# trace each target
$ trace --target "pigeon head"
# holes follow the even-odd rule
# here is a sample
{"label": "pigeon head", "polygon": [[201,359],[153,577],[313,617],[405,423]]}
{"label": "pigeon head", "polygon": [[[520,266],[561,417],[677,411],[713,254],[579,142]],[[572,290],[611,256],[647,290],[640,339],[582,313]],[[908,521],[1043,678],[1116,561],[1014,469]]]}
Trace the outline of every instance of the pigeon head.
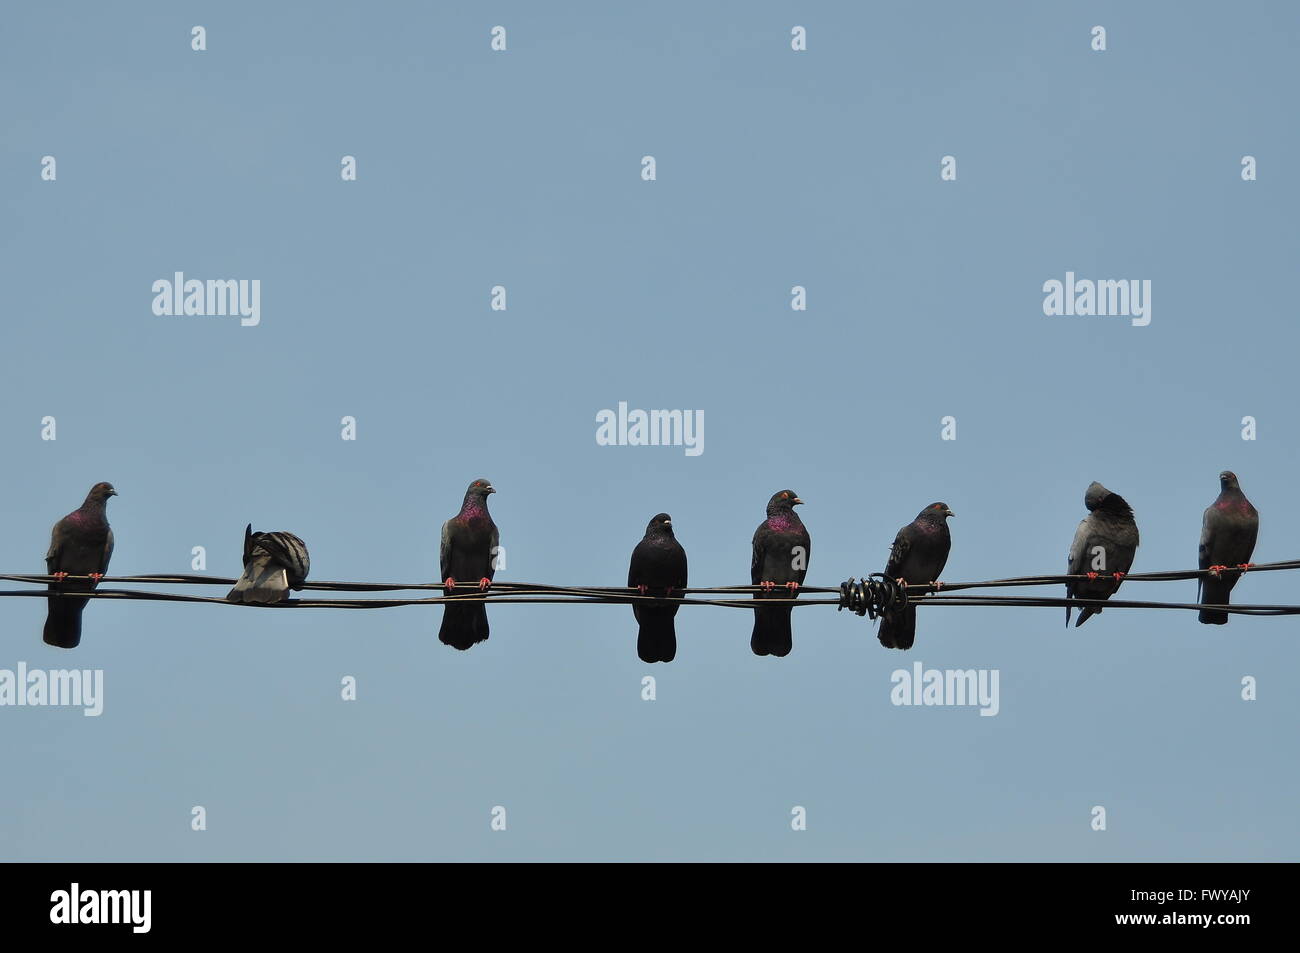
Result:
{"label": "pigeon head", "polygon": [[1123,497],[1109,490],[1101,484],[1095,481],[1089,486],[1085,496],[1085,506],[1090,512],[1098,510],[1132,518],[1132,509]]}
{"label": "pigeon head", "polygon": [[646,531],[646,535],[664,535],[673,536],[672,520],[669,514],[665,513],[659,513],[652,518],[647,526]]}
{"label": "pigeon head", "polygon": [[486,500],[487,496],[496,492],[490,481],[483,479],[475,479],[468,487],[466,493],[466,499]]}
{"label": "pigeon head", "polygon": [[1238,479],[1234,472],[1225,470],[1219,474],[1221,489],[1226,490],[1240,489]]}
{"label": "pigeon head", "polygon": [[488,517],[487,502],[487,497],[496,491],[492,484],[487,479],[476,479],[469,484],[464,497],[459,518],[466,519],[472,518],[479,519]]}
{"label": "pigeon head", "polygon": [[1085,506],[1089,511],[1093,511],[1100,507],[1111,491],[1098,482],[1094,481],[1088,486],[1085,495]]}
{"label": "pigeon head", "polygon": [[788,489],[777,492],[771,497],[767,506],[768,514],[783,512],[792,512],[795,505],[804,503],[793,490]]}
{"label": "pigeon head", "polygon": [[117,492],[111,484],[106,482],[99,482],[91,488],[86,498],[86,503],[104,504],[109,497],[117,495]]}
{"label": "pigeon head", "polygon": [[925,507],[918,516],[918,519],[922,519],[941,522],[947,518],[955,516],[955,514],[944,502],[936,502]]}

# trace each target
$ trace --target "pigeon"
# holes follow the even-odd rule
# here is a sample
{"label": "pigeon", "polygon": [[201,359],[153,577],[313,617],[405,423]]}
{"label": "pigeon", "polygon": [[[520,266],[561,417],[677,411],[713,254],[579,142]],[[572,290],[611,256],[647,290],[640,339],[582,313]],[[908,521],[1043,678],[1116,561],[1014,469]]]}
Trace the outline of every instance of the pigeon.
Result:
{"label": "pigeon", "polygon": [[[1085,494],[1085,505],[1090,513],[1079,525],[1069,552],[1067,575],[1088,575],[1088,579],[1067,581],[1066,594],[1068,598],[1107,600],[1118,589],[1124,576],[1130,570],[1139,541],[1139,536],[1132,510],[1122,497],[1094,481],[1089,486]],[[1102,611],[1101,607],[1084,607],[1076,623],[1077,628],[1093,615]],[[1067,605],[1066,622],[1068,628],[1072,607]]]}
{"label": "pigeon", "polygon": [[[675,590],[684,590],[687,585],[687,555],[675,537],[671,517],[666,513],[659,513],[650,520],[643,539],[633,550],[628,573],[628,588],[638,588],[643,596],[648,591],[670,597]],[[672,662],[676,652],[676,639],[674,622],[680,603],[633,602],[634,615],[639,625],[637,648],[639,658],[645,663]]]}
{"label": "pigeon", "polygon": [[[106,517],[106,501],[118,493],[110,483],[100,482],[91,488],[81,507],[59,520],[52,529],[51,542],[46,558],[48,574],[59,578],[47,585],[50,592],[88,592],[93,590],[107,570],[114,546],[114,537]],[[75,648],[80,644],[82,613],[89,598],[73,598],[62,595],[48,597],[48,612],[43,632],[44,643],[63,648]],[[63,581],[65,575],[91,576],[89,580]]]}
{"label": "pigeon", "polygon": [[[767,518],[756,530],[752,542],[751,583],[762,587],[762,591],[753,593],[756,600],[797,598],[799,588],[806,576],[811,547],[810,536],[793,507],[804,503],[793,490],[782,490],[773,495],[767,505]],[[756,608],[751,642],[754,655],[784,657],[792,650],[791,614],[793,607],[788,606]],[[780,586],[786,591],[776,591]]]}
{"label": "pigeon", "polygon": [[300,538],[288,532],[253,532],[249,523],[245,532],[243,554],[243,573],[226,597],[231,602],[270,604],[288,599],[289,589],[302,590],[310,568],[308,550]]}
{"label": "pigeon", "polygon": [[[445,522],[442,528],[440,555],[440,568],[447,596],[452,596],[458,579],[477,582],[479,591],[487,591],[495,572],[495,557],[499,542],[499,532],[488,511],[487,496],[496,492],[490,481],[479,479],[472,482],[467,489],[460,512]],[[484,602],[477,601],[463,604],[446,603],[439,635],[439,640],[462,651],[489,638],[489,627]]]}
{"label": "pigeon", "polygon": [[[1238,581],[1241,573],[1248,569],[1256,542],[1259,522],[1258,513],[1241,490],[1236,475],[1229,470],[1219,474],[1221,491],[1214,503],[1204,511],[1202,531],[1199,548],[1199,567],[1202,571],[1209,570],[1214,574],[1198,578],[1199,602],[1210,605],[1228,605],[1231,591]],[[1201,609],[1198,620],[1205,624],[1227,624],[1228,612],[1219,610]],[[1228,575],[1222,574],[1225,569],[1241,570]]]}
{"label": "pigeon", "polygon": [[[912,522],[899,530],[893,543],[884,574],[904,585],[931,584],[937,581],[949,556],[951,541],[947,519],[955,515],[944,502],[936,502],[925,507]],[[878,639],[884,647],[906,650],[913,646],[915,637],[916,606],[910,603],[901,609],[881,617]]]}

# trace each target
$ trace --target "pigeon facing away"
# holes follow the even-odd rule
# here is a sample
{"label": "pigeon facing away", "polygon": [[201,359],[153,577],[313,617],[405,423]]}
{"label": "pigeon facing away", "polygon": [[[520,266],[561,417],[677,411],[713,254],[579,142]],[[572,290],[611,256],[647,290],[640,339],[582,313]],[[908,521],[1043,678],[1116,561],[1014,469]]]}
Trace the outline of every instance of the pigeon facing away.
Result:
{"label": "pigeon facing away", "polygon": [[289,532],[253,532],[250,524],[246,527],[243,552],[243,573],[226,597],[231,602],[270,604],[288,599],[289,589],[302,590],[310,568],[308,551],[302,540]]}
{"label": "pigeon facing away", "polygon": [[[1257,538],[1259,522],[1258,513],[1241,490],[1236,476],[1231,470],[1220,473],[1221,492],[1213,504],[1205,510],[1199,548],[1199,569],[1214,570],[1216,574],[1199,578],[1199,603],[1211,605],[1229,605],[1230,593],[1240,578],[1240,571],[1224,575],[1223,569],[1248,569]],[[1220,610],[1201,609],[1198,620],[1205,624],[1227,624],[1228,612]]]}
{"label": "pigeon facing away", "polygon": [[[90,575],[93,579],[50,582],[47,589],[51,592],[88,592],[93,590],[108,567],[114,547],[113,534],[106,517],[106,501],[117,493],[111,484],[101,481],[92,487],[81,507],[58,521],[53,527],[50,546],[46,556],[48,575]],[[76,648],[80,643],[82,614],[88,598],[72,598],[65,596],[50,596],[48,600],[48,611],[43,633],[44,643],[63,648]]]}
{"label": "pigeon facing away", "polygon": [[[488,511],[487,496],[496,492],[490,481],[478,479],[469,484],[459,513],[444,523],[441,537],[440,566],[447,597],[452,595],[458,579],[477,582],[480,592],[488,589],[495,572],[495,552],[499,544],[499,532]],[[485,605],[482,601],[462,604],[446,603],[439,633],[439,640],[462,651],[490,637]]]}
{"label": "pigeon facing away", "polygon": [[[902,581],[904,585],[930,584],[938,580],[949,555],[951,542],[947,519],[955,515],[944,502],[935,502],[924,508],[913,522],[901,528],[895,538],[885,571],[888,578]],[[909,649],[913,646],[915,637],[916,606],[910,603],[901,609],[882,617],[878,635],[879,642],[887,648]]]}
{"label": "pigeon facing away", "polygon": [[[1119,589],[1123,576],[1130,570],[1139,541],[1139,535],[1132,509],[1122,497],[1094,481],[1089,486],[1085,495],[1085,505],[1090,513],[1079,525],[1070,549],[1067,571],[1069,575],[1088,575],[1093,578],[1066,582],[1067,598],[1106,599]],[[1076,627],[1103,610],[1099,607],[1084,607],[1081,612]],[[1072,607],[1067,605],[1066,622],[1068,628]]]}
{"label": "pigeon facing away", "polygon": [[[627,587],[639,589],[642,595],[648,594],[671,596],[675,589],[680,596],[687,585],[687,557],[683,547],[675,538],[671,517],[665,513],[659,513],[650,520],[643,539],[633,550],[629,568]],[[639,625],[637,649],[642,662],[672,662],[676,652],[675,617],[680,607],[678,602],[633,602],[634,615]]]}
{"label": "pigeon facing away", "polygon": [[[763,586],[763,591],[753,593],[756,600],[797,598],[799,588],[806,576],[811,547],[810,536],[793,507],[804,502],[791,490],[782,490],[773,495],[767,505],[767,517],[754,534],[751,567],[751,584]],[[751,641],[751,649],[755,655],[785,657],[792,650],[791,606],[755,608],[755,618]]]}

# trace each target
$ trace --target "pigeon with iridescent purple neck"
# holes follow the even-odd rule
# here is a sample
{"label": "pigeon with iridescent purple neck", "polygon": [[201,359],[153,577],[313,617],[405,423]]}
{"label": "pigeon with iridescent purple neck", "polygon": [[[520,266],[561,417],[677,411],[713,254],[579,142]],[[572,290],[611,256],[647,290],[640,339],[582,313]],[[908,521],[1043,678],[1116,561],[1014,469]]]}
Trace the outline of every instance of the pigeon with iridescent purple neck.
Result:
{"label": "pigeon with iridescent purple neck", "polygon": [[[752,540],[751,583],[762,588],[753,594],[756,600],[797,598],[799,588],[806,576],[811,547],[810,536],[793,507],[804,503],[793,490],[781,490],[772,496],[767,505],[767,518],[757,529]],[[791,606],[755,607],[755,619],[751,639],[751,649],[755,655],[784,657],[792,650]]]}
{"label": "pigeon with iridescent purple neck", "polygon": [[[1230,471],[1220,473],[1221,492],[1213,504],[1204,511],[1198,565],[1202,571],[1211,571],[1212,575],[1199,577],[1199,602],[1206,605],[1229,605],[1231,591],[1249,566],[1257,539],[1259,524],[1258,512],[1242,492],[1236,475]],[[1201,609],[1198,620],[1205,624],[1227,624],[1229,614],[1223,610]]]}
{"label": "pigeon with iridescent purple neck", "polygon": [[[106,501],[117,492],[110,483],[100,482],[91,488],[81,507],[58,521],[52,530],[50,547],[46,555],[47,573],[59,578],[47,585],[50,593],[92,592],[108,567],[114,547],[114,538],[106,516]],[[89,598],[75,598],[64,595],[51,595],[48,599],[48,611],[43,633],[44,643],[63,648],[75,648],[80,644],[82,615]],[[68,576],[91,576],[89,580],[62,580]]]}
{"label": "pigeon with iridescent purple neck", "polygon": [[[496,557],[499,545],[499,532],[488,511],[487,497],[497,491],[488,480],[478,479],[470,484],[465,494],[460,512],[443,524],[440,551],[440,568],[447,597],[454,597],[458,580],[477,584],[477,595],[488,590],[495,572]],[[484,602],[480,599],[459,604],[454,602],[445,603],[443,620],[439,632],[439,640],[462,651],[489,638],[489,626]]]}
{"label": "pigeon with iridescent purple neck", "polygon": [[[951,547],[951,539],[947,519],[955,515],[944,502],[935,502],[923,509],[914,521],[899,530],[892,546],[884,575],[905,585],[930,585],[938,580],[945,566]],[[885,647],[906,650],[913,646],[915,637],[916,606],[910,603],[901,609],[882,616],[878,634],[879,641]]]}

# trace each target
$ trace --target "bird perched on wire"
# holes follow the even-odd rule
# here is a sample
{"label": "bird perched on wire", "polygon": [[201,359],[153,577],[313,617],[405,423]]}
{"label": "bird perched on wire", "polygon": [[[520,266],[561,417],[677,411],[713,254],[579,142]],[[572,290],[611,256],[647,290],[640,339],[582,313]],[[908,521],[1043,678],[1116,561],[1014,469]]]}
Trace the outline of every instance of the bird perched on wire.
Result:
{"label": "bird perched on wire", "polygon": [[[1090,514],[1079,523],[1069,554],[1067,575],[1085,575],[1086,579],[1066,581],[1066,598],[1094,599],[1105,600],[1116,592],[1131,567],[1140,540],[1132,509],[1122,497],[1094,481],[1089,486],[1085,494],[1085,505]],[[1084,607],[1076,623],[1077,628],[1093,615],[1103,611],[1100,607]],[[1072,607],[1067,605],[1066,622],[1068,628]]]}
{"label": "bird perched on wire", "polygon": [[[458,579],[475,582],[480,593],[489,589],[495,571],[496,556],[499,546],[499,532],[488,511],[487,497],[497,491],[486,479],[476,479],[467,488],[460,512],[443,524],[440,553],[440,569],[447,597],[453,596]],[[481,600],[462,604],[446,603],[439,633],[439,640],[462,651],[490,637],[485,605]]]}
{"label": "bird perched on wire", "polygon": [[[107,570],[114,546],[114,537],[106,516],[106,502],[118,493],[108,482],[99,482],[91,488],[81,507],[62,518],[52,527],[51,542],[46,555],[47,573],[57,579],[47,584],[50,593],[92,592]],[[80,644],[82,615],[89,598],[76,598],[65,595],[51,595],[48,599],[48,610],[43,632],[44,643],[63,648],[74,648]],[[86,580],[64,580],[69,575],[91,577]]]}
{"label": "bird perched on wire", "polygon": [[[898,580],[901,585],[935,584],[943,570],[950,552],[951,542],[947,519],[955,515],[944,502],[936,502],[925,507],[913,521],[899,530],[893,543],[884,573],[888,578]],[[878,636],[880,643],[887,648],[911,649],[915,639],[916,605],[909,603],[900,609],[882,616]]]}
{"label": "bird perched on wire", "polygon": [[302,590],[310,568],[309,554],[303,541],[296,535],[286,532],[252,532],[251,523],[246,526],[243,551],[243,573],[226,597],[228,601],[261,604],[272,604],[288,599],[290,589]]}
{"label": "bird perched on wire", "polygon": [[[641,595],[672,596],[675,590],[681,596],[687,585],[687,557],[684,549],[676,539],[671,518],[668,513],[659,513],[650,520],[643,539],[633,550],[629,568],[627,587],[639,589]],[[680,607],[680,602],[633,602],[634,615],[639,625],[637,647],[639,659],[648,663],[673,661],[676,652],[675,617]]]}
{"label": "bird perched on wire", "polygon": [[[1258,512],[1241,490],[1235,472],[1224,471],[1219,474],[1221,491],[1214,503],[1204,511],[1198,563],[1200,569],[1212,574],[1198,578],[1198,601],[1207,605],[1229,605],[1230,594],[1243,572],[1249,568],[1257,538],[1259,523]],[[1198,620],[1205,624],[1227,624],[1229,614],[1223,610],[1201,609]]]}
{"label": "bird perched on wire", "polygon": [[[751,583],[762,587],[762,591],[753,593],[756,600],[797,598],[799,587],[806,577],[811,546],[809,534],[793,507],[804,503],[793,490],[781,490],[772,496],[767,505],[767,516],[757,529],[752,540]],[[755,655],[785,657],[792,650],[791,606],[755,607],[755,618],[751,641],[751,649]]]}

